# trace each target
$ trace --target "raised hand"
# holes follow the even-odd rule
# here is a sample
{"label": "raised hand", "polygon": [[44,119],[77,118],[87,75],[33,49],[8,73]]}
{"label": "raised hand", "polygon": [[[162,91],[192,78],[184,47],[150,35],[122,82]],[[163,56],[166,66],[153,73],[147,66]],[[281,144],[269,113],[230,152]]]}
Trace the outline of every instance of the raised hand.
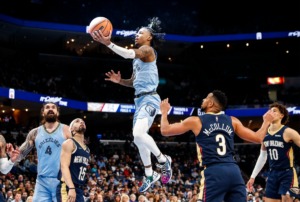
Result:
{"label": "raised hand", "polygon": [[11,143],[7,143],[6,146],[6,153],[9,155],[12,162],[16,162],[16,161],[18,158],[20,154],[20,151],[18,147],[17,146],[15,150],[13,146]]}
{"label": "raised hand", "polygon": [[111,43],[111,37],[112,33],[110,30],[110,34],[107,37],[103,35],[102,31],[100,30],[96,31],[93,31],[95,32],[91,33],[92,38],[96,41],[101,43],[107,46]]}
{"label": "raised hand", "polygon": [[121,74],[119,70],[116,74],[112,69],[111,71],[104,74],[108,77],[104,79],[108,81],[110,81],[115,83],[119,83],[121,79]]}
{"label": "raised hand", "polygon": [[263,116],[264,121],[266,121],[270,123],[271,124],[274,119],[274,113],[270,110],[268,110]]}
{"label": "raised hand", "polygon": [[169,101],[167,97],[166,99],[162,100],[160,106],[161,114],[168,114],[169,111],[171,107]]}

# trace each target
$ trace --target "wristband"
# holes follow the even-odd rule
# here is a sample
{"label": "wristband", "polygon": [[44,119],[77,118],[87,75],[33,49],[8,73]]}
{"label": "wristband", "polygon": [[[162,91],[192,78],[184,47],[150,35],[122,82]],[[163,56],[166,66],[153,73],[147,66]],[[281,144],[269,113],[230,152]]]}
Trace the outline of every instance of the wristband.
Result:
{"label": "wristband", "polygon": [[70,189],[75,189],[75,187],[71,188],[67,188]]}

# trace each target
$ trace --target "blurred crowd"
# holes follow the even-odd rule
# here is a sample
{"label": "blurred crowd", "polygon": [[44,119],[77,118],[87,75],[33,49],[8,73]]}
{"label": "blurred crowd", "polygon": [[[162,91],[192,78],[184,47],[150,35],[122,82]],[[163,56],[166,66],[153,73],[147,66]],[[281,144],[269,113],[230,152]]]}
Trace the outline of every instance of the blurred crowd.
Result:
{"label": "blurred crowd", "polygon": [[[125,141],[117,145],[112,141],[100,142],[91,142],[87,137],[86,142],[90,148],[97,148],[92,150],[90,165],[88,166],[86,187],[84,189],[84,194],[86,201],[108,202],[121,201],[121,198],[127,196],[132,201],[146,202],[150,201],[157,202],[196,202],[196,196],[198,192],[201,178],[200,174],[201,170],[197,157],[195,144],[186,142],[175,144],[169,144],[165,142],[158,145],[162,152],[172,156],[173,164],[172,163],[173,174],[172,178],[168,184],[163,184],[159,181],[144,193],[139,193],[137,188],[141,185],[144,174],[142,164],[136,147],[132,141]],[[0,176],[0,187],[5,196],[7,201],[21,202],[20,197],[22,202],[29,201],[34,192],[34,188],[37,171],[37,154],[34,148],[27,157],[18,164],[15,165],[9,174]],[[259,155],[260,145],[256,144],[240,144],[235,144],[235,157],[241,170],[246,183]],[[268,166],[266,165],[256,178],[255,191],[248,194],[249,200],[262,201],[263,197]],[[6,129],[7,125],[1,124],[1,132],[8,141],[19,147],[22,142],[26,138],[27,132],[18,132],[14,131],[10,132]],[[296,158],[296,171],[300,174],[299,158]],[[296,147],[295,153],[300,153]],[[116,131],[111,133],[118,133]]]}

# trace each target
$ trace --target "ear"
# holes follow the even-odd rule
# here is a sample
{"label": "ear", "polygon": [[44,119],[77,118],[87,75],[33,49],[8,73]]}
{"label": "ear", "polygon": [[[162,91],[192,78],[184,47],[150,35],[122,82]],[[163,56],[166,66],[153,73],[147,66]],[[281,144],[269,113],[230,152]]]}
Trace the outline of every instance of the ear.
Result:
{"label": "ear", "polygon": [[209,108],[210,107],[213,107],[214,106],[214,102],[211,98],[208,103]]}
{"label": "ear", "polygon": [[283,119],[284,118],[284,114],[281,114],[280,112],[280,118]]}
{"label": "ear", "polygon": [[150,41],[153,39],[153,36],[150,34],[147,40]]}

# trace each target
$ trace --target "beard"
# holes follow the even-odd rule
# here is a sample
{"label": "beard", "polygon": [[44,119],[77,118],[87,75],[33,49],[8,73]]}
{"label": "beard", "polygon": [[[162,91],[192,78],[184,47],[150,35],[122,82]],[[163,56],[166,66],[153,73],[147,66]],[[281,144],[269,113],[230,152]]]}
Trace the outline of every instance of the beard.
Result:
{"label": "beard", "polygon": [[58,117],[57,116],[56,114],[47,114],[45,117],[45,121],[51,123],[52,123],[56,122]]}
{"label": "beard", "polygon": [[80,133],[84,134],[86,130],[86,128],[82,127],[80,127],[77,132]]}

